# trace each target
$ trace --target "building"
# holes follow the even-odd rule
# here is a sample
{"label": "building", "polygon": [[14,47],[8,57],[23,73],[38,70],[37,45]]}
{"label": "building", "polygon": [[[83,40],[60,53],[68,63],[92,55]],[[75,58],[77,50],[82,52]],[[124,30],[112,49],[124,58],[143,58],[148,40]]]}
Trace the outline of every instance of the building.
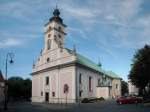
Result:
{"label": "building", "polygon": [[62,103],[68,101],[66,102],[73,103],[78,102],[79,99],[87,98],[100,97],[109,98],[116,97],[121,95],[121,78],[119,77],[114,73],[110,71],[104,71],[99,65],[95,63],[83,56],[77,53],[75,48],[73,48],[73,50],[67,48],[66,49],[64,44],[65,40],[66,33],[65,30],[66,26],[63,22],[63,20],[60,16],[60,11],[56,8],[53,13],[53,17],[50,18],[48,23],[45,26],[46,31],[45,32],[44,45],[44,49],[42,50],[38,59],[33,65],[32,76],[32,102],[41,102]]}
{"label": "building", "polygon": [[4,99],[4,80],[1,70],[0,71],[0,101],[1,103]]}
{"label": "building", "polygon": [[132,84],[130,80],[128,82],[129,94],[130,95],[138,95],[139,93],[139,88],[138,88],[134,85]]}

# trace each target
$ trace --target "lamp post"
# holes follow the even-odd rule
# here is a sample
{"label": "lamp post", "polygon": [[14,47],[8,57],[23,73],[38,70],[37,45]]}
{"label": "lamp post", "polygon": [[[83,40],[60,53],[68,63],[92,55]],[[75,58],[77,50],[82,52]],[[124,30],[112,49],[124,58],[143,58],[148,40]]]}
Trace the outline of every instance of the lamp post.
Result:
{"label": "lamp post", "polygon": [[6,72],[5,75],[4,88],[4,93],[5,97],[4,102],[4,110],[7,110],[7,92],[8,88],[7,79],[7,70],[8,62],[8,58],[9,60],[10,58],[9,63],[12,64],[14,63],[13,58],[14,58],[14,54],[12,53],[7,53],[6,58],[6,70],[5,68]]}

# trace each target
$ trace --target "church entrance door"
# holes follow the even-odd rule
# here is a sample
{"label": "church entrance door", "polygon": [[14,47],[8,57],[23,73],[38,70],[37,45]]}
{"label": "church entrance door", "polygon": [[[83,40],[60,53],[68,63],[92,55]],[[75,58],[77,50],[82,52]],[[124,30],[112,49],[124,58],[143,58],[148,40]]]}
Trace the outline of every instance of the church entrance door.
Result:
{"label": "church entrance door", "polygon": [[46,92],[45,95],[45,102],[49,102],[49,92]]}

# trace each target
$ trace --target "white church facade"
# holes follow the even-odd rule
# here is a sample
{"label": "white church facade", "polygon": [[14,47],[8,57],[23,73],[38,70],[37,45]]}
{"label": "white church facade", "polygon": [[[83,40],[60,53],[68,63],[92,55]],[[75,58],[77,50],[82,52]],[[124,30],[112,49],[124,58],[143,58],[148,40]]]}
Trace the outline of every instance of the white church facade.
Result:
{"label": "white church facade", "polygon": [[94,98],[98,97],[111,98],[119,96],[121,96],[121,78],[119,77],[114,73],[110,71],[106,71],[102,69],[99,65],[95,63],[83,56],[77,53],[75,48],[72,50],[65,48],[65,45],[64,45],[66,33],[65,30],[66,26],[63,22],[63,20],[60,16],[60,11],[56,8],[53,13],[53,17],[51,17],[49,21],[45,26],[46,32],[45,30],[44,45],[44,49],[42,50],[40,55],[37,61],[34,63],[32,73],[32,102],[40,102],[61,103],[66,102],[66,98],[68,103],[74,103],[79,101],[79,99],[88,98]]}

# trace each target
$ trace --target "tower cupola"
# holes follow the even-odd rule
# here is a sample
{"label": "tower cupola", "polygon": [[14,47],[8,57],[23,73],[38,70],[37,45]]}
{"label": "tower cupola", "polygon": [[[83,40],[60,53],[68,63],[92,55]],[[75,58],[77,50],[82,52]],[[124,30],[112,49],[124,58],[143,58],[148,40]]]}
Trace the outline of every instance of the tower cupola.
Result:
{"label": "tower cupola", "polygon": [[51,22],[53,21],[58,22],[62,24],[63,24],[63,20],[60,16],[60,12],[58,8],[56,7],[53,12],[53,16],[48,20]]}
{"label": "tower cupola", "polygon": [[49,20],[49,22],[44,26],[46,27],[45,30],[46,30],[45,33],[45,44],[44,51],[46,52],[50,50],[53,50],[58,48],[62,49],[64,48],[65,34],[66,36],[65,29],[66,25],[63,23],[63,19],[60,16],[60,11],[57,7],[56,5],[56,7],[53,11],[53,15],[52,16]]}

